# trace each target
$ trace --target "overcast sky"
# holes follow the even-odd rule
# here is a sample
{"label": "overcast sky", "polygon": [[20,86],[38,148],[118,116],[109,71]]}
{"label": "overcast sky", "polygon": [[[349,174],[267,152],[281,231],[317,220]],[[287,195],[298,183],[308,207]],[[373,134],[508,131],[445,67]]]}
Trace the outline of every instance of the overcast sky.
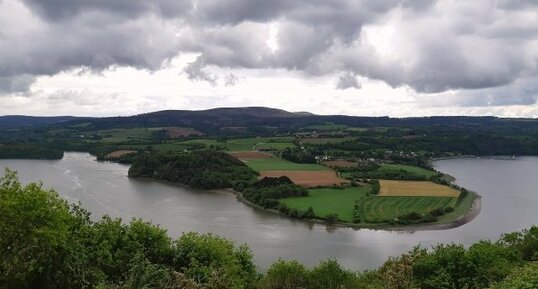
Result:
{"label": "overcast sky", "polygon": [[200,109],[236,106],[264,106],[323,114],[342,114],[372,116],[479,115],[538,117],[538,0],[475,0],[471,1],[385,0],[118,0],[0,0],[0,114],[109,116],[134,114],[166,109]]}

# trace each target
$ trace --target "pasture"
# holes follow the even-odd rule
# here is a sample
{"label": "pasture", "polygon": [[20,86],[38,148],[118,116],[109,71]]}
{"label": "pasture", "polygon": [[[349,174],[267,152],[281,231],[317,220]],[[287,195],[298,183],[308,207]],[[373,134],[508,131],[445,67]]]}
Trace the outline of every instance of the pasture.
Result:
{"label": "pasture", "polygon": [[234,152],[229,152],[227,153],[237,158],[242,160],[253,159],[259,159],[270,158],[273,156],[272,155],[267,153],[256,151],[232,151]]}
{"label": "pasture", "polygon": [[436,172],[431,170],[419,167],[407,165],[393,164],[382,164],[378,170],[382,172],[393,171],[400,171],[402,170],[419,176],[423,176],[428,179],[433,176],[440,174]]}
{"label": "pasture", "polygon": [[251,159],[245,160],[245,164],[257,171],[319,171],[333,171],[329,168],[318,164],[301,164],[288,161],[281,158],[273,157],[272,158],[256,159]]}
{"label": "pasture", "polygon": [[165,127],[167,128],[163,128],[166,132],[168,136],[169,137],[173,139],[176,138],[192,136],[202,136],[205,134],[195,129],[186,127]]}
{"label": "pasture", "polygon": [[188,141],[175,142],[180,145],[189,144],[202,144],[206,146],[214,145],[213,146],[222,148],[227,151],[245,151],[265,149],[269,150],[273,149],[278,150],[296,146],[293,143],[295,137],[257,137],[255,138],[250,138],[232,139],[224,140],[210,139],[206,138],[187,140]]}
{"label": "pasture", "polygon": [[355,139],[354,137],[332,137],[328,138],[320,137],[309,137],[305,138],[301,138],[300,143],[311,144],[321,144],[338,143]]}
{"label": "pasture", "polygon": [[457,198],[461,192],[448,186],[440,185],[432,182],[426,181],[406,181],[384,180],[379,180],[380,186],[380,190],[378,195],[384,197],[400,196],[417,197],[448,197]]}
{"label": "pasture", "polygon": [[309,189],[309,195],[305,197],[294,197],[281,199],[280,201],[289,207],[304,211],[310,207],[312,207],[316,216],[320,217],[324,217],[329,214],[337,213],[340,219],[348,222],[352,222],[353,208],[356,200],[364,197],[370,189],[367,185],[363,187],[346,187],[341,189],[325,188]]}
{"label": "pasture", "polygon": [[392,196],[388,197],[372,196],[364,198],[359,201],[360,215],[362,221],[370,223],[383,222],[391,220],[400,216],[415,212],[422,214],[427,214],[435,209],[443,209],[450,206],[455,207],[458,198],[448,197],[403,197]]}
{"label": "pasture", "polygon": [[350,182],[346,180],[339,178],[334,171],[261,171],[260,174],[261,177],[278,177],[285,176],[289,178],[293,183],[306,187],[330,186],[346,184]]}
{"label": "pasture", "polygon": [[119,129],[111,129],[98,131],[98,135],[102,137],[103,142],[108,143],[116,143],[130,141],[134,140],[135,141],[147,141],[151,139],[152,134],[154,130],[150,128],[123,128]]}

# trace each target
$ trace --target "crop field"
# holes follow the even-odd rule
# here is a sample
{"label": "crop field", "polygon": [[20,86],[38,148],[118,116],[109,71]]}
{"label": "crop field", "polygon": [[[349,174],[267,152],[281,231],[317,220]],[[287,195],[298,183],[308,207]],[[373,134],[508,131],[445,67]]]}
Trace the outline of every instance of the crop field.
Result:
{"label": "crop field", "polygon": [[271,158],[257,159],[253,159],[245,160],[245,162],[248,166],[257,171],[333,171],[329,168],[318,164],[302,164],[291,162],[281,158],[273,157]]}
{"label": "crop field", "polygon": [[432,182],[426,181],[405,181],[383,180],[379,180],[380,186],[379,196],[422,196],[426,197],[430,196],[439,197],[451,197],[455,198],[459,196],[460,192],[457,190],[447,186],[437,184]]}
{"label": "crop field", "polygon": [[205,134],[193,128],[179,127],[167,127],[163,129],[166,130],[167,134],[170,138],[176,138],[185,137],[193,135],[198,136],[202,136]]}
{"label": "crop field", "polygon": [[256,138],[230,139],[228,140],[204,139],[194,139],[185,141],[177,142],[177,144],[188,144],[199,143],[208,146],[212,145],[217,146],[223,148],[228,151],[246,151],[258,149],[274,149],[278,150],[283,149],[294,146],[293,142],[295,137],[258,137]]}
{"label": "crop field", "polygon": [[363,187],[348,187],[341,189],[326,188],[310,189],[309,191],[309,195],[305,197],[297,197],[281,199],[280,201],[287,205],[288,207],[300,210],[305,210],[309,207],[313,207],[315,215],[322,217],[332,213],[337,213],[340,219],[351,222],[352,220],[353,208],[355,201],[366,196],[366,193],[371,189],[367,186]]}
{"label": "crop field", "polygon": [[372,196],[364,198],[359,201],[359,204],[361,219],[366,222],[382,222],[394,219],[400,216],[415,212],[423,214],[427,214],[433,210],[438,208],[443,209],[449,206],[455,207],[457,198],[447,197],[388,197]]}
{"label": "crop field", "polygon": [[401,170],[429,178],[433,176],[440,174],[434,171],[419,167],[406,165],[392,164],[383,164],[379,169],[379,171],[399,171]]}
{"label": "crop field", "polygon": [[334,160],[332,161],[324,161],[320,163],[324,165],[333,168],[339,168],[337,167],[344,168],[350,168],[357,167],[358,165],[358,163],[344,160]]}
{"label": "crop field", "polygon": [[117,150],[107,154],[105,157],[105,158],[110,159],[114,159],[122,157],[122,156],[134,153],[138,153],[137,152],[136,150]]}
{"label": "crop field", "polygon": [[293,182],[298,185],[306,187],[329,186],[337,185],[341,185],[349,182],[349,181],[339,178],[334,171],[260,171],[260,177],[276,177],[287,176]]}
{"label": "crop field", "polygon": [[227,153],[237,158],[242,160],[251,159],[259,159],[270,158],[273,156],[267,153],[256,151],[235,151],[233,152],[229,152]]}

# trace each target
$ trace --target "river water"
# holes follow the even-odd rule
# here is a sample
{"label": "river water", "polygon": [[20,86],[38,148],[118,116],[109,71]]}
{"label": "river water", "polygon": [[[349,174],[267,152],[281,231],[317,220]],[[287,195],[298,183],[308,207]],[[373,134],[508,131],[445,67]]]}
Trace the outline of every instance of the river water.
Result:
{"label": "river water", "polygon": [[239,244],[246,243],[252,249],[257,266],[262,270],[278,259],[296,259],[310,266],[330,257],[337,259],[343,266],[355,270],[373,269],[378,267],[390,256],[396,256],[411,249],[418,244],[428,247],[440,242],[447,243],[453,242],[469,244],[482,239],[496,239],[503,233],[524,229],[538,223],[538,157],[521,157],[514,160],[500,160],[489,158],[467,158],[436,161],[434,165],[436,169],[455,177],[457,184],[479,193],[482,197],[482,212],[472,222],[453,229],[438,231],[397,232],[391,231],[342,228],[328,228],[323,225],[294,220],[253,209],[236,200],[235,196],[229,193],[199,191],[147,180],[136,180],[127,178],[128,166],[109,162],[97,162],[93,156],[85,153],[66,153],[62,160],[0,160],[0,168],[7,167],[17,170],[23,183],[41,180],[46,188],[53,188],[69,201],[74,202],[80,201],[85,208],[92,212],[94,219],[106,214],[126,220],[137,218],[149,220],[167,229],[170,236],[177,237],[183,232],[194,231],[205,233],[209,232],[227,237]]}

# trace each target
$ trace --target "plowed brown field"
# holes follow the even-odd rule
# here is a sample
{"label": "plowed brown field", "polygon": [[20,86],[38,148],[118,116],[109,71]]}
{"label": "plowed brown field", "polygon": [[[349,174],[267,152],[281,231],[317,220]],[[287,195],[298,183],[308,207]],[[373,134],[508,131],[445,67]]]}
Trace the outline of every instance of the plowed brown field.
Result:
{"label": "plowed brown field", "polygon": [[306,187],[328,186],[339,185],[350,182],[346,180],[338,177],[334,171],[261,171],[260,174],[261,177],[274,177],[287,176],[292,181],[296,184]]}

